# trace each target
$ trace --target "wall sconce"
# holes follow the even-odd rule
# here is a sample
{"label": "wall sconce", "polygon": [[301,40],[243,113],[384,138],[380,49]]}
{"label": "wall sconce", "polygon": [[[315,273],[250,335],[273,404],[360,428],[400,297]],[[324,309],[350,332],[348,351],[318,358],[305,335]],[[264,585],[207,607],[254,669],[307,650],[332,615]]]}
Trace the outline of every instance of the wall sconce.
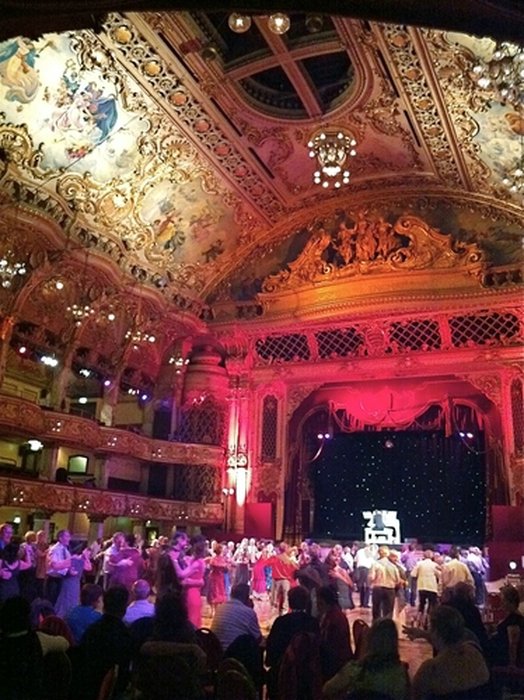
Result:
{"label": "wall sconce", "polygon": [[131,516],[138,516],[141,514],[142,508],[141,504],[136,503],[131,505],[129,511]]}

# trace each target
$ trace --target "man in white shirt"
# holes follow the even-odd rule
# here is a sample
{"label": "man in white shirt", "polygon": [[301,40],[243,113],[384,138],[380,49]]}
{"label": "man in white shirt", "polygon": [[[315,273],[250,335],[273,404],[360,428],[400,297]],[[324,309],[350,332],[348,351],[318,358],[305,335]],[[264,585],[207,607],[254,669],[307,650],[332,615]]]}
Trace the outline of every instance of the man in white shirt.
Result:
{"label": "man in white shirt", "polygon": [[57,532],[57,542],[49,548],[47,558],[47,588],[46,597],[54,606],[59,594],[63,579],[68,576],[71,566],[71,554],[69,550],[69,545],[71,537],[70,532],[64,529]]}
{"label": "man in white shirt", "polygon": [[126,624],[130,624],[138,619],[145,617],[153,617],[155,612],[155,607],[153,603],[148,600],[151,591],[149,583],[143,579],[138,579],[132,586],[132,592],[134,599],[127,607],[126,613],[123,619]]}
{"label": "man in white shirt", "polygon": [[370,569],[376,560],[372,550],[371,546],[364,546],[357,550],[354,559],[354,575],[353,577],[358,589],[360,600],[360,607],[365,608],[369,607],[370,588],[369,577]]}

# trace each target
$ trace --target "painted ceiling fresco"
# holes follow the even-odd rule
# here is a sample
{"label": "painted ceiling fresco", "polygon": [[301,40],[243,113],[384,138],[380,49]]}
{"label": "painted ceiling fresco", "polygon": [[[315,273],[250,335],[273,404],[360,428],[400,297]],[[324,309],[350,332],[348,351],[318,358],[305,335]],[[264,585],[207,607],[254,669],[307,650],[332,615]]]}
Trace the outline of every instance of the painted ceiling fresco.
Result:
{"label": "painted ceiling fresco", "polygon": [[[48,34],[36,40],[19,37],[0,43],[0,131],[14,127],[26,136],[32,151],[9,175],[51,198],[74,220],[66,236],[84,243],[142,282],[181,291],[210,303],[220,298],[249,299],[260,289],[262,280],[294,260],[307,241],[311,223],[342,209],[349,213],[363,207],[390,222],[402,214],[413,213],[457,240],[478,243],[493,266],[520,261],[523,217],[522,202],[510,196],[501,181],[520,156],[524,130],[522,116],[477,86],[471,74],[476,57],[492,50],[492,43],[461,35],[332,17],[323,33],[294,35],[289,40],[271,37],[258,21],[256,41],[266,48],[253,54],[248,35],[240,39],[225,31],[217,14],[145,13],[107,16],[98,35],[90,31]],[[324,191],[313,184],[307,142],[316,129],[332,125],[348,129],[358,141],[350,184],[339,191]],[[276,108],[259,102],[274,88]],[[253,99],[258,78],[251,61],[266,81]],[[309,80],[289,82],[307,66]],[[325,72],[331,56],[338,68],[335,76]],[[294,112],[285,105],[299,104]]]}

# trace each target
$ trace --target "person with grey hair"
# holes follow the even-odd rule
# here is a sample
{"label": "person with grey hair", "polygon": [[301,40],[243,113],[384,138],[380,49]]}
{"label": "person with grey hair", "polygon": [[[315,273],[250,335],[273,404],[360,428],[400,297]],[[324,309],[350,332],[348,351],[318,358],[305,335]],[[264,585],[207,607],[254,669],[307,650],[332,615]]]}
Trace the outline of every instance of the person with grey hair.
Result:
{"label": "person with grey hair", "polygon": [[467,638],[463,616],[455,609],[446,605],[441,605],[433,610],[430,616],[430,639],[436,651],[436,656],[423,662],[413,678],[412,689],[413,700],[423,700],[429,697],[461,692],[469,692],[471,697],[480,700],[492,698],[489,682],[490,674],[482,653],[478,645]]}
{"label": "person with grey hair", "polygon": [[153,617],[155,613],[155,605],[148,599],[151,592],[150,585],[145,579],[138,579],[133,583],[131,593],[132,591],[133,600],[127,607],[126,613],[123,619],[125,623],[129,625],[139,619],[146,617]]}

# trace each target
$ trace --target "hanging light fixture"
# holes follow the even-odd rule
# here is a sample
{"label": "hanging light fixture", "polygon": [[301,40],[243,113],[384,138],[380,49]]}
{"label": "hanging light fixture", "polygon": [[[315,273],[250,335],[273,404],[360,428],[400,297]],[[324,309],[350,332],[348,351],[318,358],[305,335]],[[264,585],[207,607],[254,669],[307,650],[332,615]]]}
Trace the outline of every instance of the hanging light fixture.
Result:
{"label": "hanging light fixture", "polygon": [[315,134],[308,143],[309,156],[316,159],[319,168],[313,174],[314,183],[326,188],[332,185],[337,188],[349,183],[350,173],[348,167],[348,160],[356,155],[356,140],[350,133],[339,129],[327,129]]}
{"label": "hanging light fixture", "polygon": [[524,47],[508,42],[502,42],[496,45],[490,59],[479,61],[473,68],[473,76],[478,85],[483,89],[492,88],[503,103],[513,106],[517,111],[521,110],[524,104]]}
{"label": "hanging light fixture", "polygon": [[[507,172],[502,181],[503,185],[508,189],[511,195],[518,197],[524,206],[524,134],[522,134],[520,138],[520,155],[517,159],[514,167]],[[524,125],[524,116],[521,120],[521,125]]]}
{"label": "hanging light fixture", "polygon": [[289,30],[290,26],[290,19],[288,15],[284,13],[274,13],[269,16],[267,25],[270,31],[278,35],[283,35]]}
{"label": "hanging light fixture", "polygon": [[[73,317],[76,326],[80,326],[87,319],[94,315],[95,311],[89,301],[87,293],[84,293],[85,298],[79,303],[74,303],[66,307],[67,312]],[[83,271],[82,282],[82,290],[86,290],[87,284],[88,253],[86,252],[85,262]]]}
{"label": "hanging light fixture", "polygon": [[9,249],[0,259],[0,286],[6,289],[11,287],[17,276],[22,276],[26,274],[27,270],[25,263],[14,260],[14,254]]}
{"label": "hanging light fixture", "polygon": [[238,13],[230,13],[228,20],[228,25],[231,30],[236,33],[244,33],[250,29],[252,21],[250,15],[245,15]]}

